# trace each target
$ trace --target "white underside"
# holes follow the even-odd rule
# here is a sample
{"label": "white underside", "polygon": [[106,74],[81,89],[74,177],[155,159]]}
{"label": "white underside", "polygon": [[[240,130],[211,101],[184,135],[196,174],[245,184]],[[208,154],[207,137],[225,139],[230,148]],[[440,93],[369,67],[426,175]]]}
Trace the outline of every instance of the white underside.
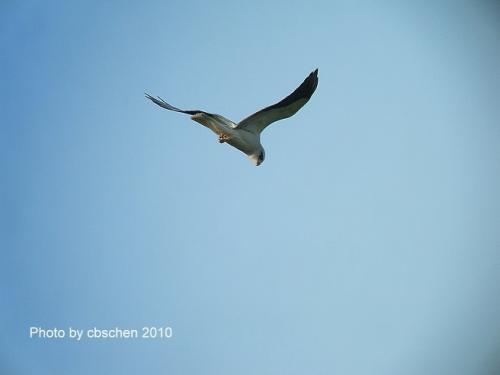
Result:
{"label": "white underside", "polygon": [[230,138],[227,141],[227,143],[241,151],[247,155],[253,160],[253,158],[258,156],[262,150],[262,146],[260,142],[260,135],[246,130],[237,128],[235,123],[221,116],[208,116],[203,113],[199,113],[190,117],[195,121],[203,125],[211,130],[219,136],[226,135]]}

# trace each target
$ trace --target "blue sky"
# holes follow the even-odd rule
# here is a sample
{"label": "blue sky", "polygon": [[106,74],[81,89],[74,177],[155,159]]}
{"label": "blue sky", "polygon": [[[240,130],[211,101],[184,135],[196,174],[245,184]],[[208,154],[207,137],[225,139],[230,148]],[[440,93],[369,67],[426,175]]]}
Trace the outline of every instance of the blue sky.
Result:
{"label": "blue sky", "polygon": [[[7,374],[165,373],[170,374],[492,374],[498,372],[500,343],[499,167],[500,9],[494,1],[414,3],[325,1],[321,2],[234,2],[152,1],[147,3],[82,1],[78,2],[26,1],[0,4],[1,137],[1,236],[0,289],[2,325],[0,371]],[[239,151],[218,143],[215,135],[182,115],[162,110],[144,99],[144,92],[159,95],[180,108],[209,110],[237,121],[287,95],[315,68],[319,68],[319,87],[310,101],[296,116],[267,128],[262,137],[267,160],[256,168]],[[171,340],[86,341],[28,339],[30,325],[65,328],[138,328],[149,325],[172,325],[175,336]]]}

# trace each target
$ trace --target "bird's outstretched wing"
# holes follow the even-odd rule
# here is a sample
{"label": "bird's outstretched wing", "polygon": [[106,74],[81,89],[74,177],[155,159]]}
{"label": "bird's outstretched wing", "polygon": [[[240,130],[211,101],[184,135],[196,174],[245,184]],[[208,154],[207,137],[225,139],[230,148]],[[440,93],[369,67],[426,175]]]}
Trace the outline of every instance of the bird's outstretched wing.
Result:
{"label": "bird's outstretched wing", "polygon": [[159,96],[156,98],[146,93],[145,92],[145,96],[156,104],[168,110],[174,111],[191,115],[195,115],[201,113],[206,113],[206,112],[199,110],[182,110],[171,105],[166,102],[161,98]]}
{"label": "bird's outstretched wing", "polygon": [[261,132],[270,124],[276,121],[290,117],[296,113],[299,109],[305,105],[315,91],[318,84],[318,68],[309,75],[297,89],[288,96],[276,104],[269,106],[257,112],[242,120],[237,126],[238,129],[243,129],[258,135]]}
{"label": "bird's outstretched wing", "polygon": [[146,93],[146,97],[161,107],[169,110],[182,113],[191,115],[191,119],[207,127],[217,134],[219,135],[224,133],[228,129],[232,129],[236,127],[236,124],[230,120],[220,115],[199,110],[182,110],[171,105],[158,96],[157,98],[153,97]]}

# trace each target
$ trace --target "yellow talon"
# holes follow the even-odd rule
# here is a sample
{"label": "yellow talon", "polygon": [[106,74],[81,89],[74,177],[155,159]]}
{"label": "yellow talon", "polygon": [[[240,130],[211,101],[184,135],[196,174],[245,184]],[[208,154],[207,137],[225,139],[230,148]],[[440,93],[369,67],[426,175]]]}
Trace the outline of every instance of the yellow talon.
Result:
{"label": "yellow talon", "polygon": [[223,143],[226,142],[231,139],[230,135],[223,133],[219,135],[219,143]]}

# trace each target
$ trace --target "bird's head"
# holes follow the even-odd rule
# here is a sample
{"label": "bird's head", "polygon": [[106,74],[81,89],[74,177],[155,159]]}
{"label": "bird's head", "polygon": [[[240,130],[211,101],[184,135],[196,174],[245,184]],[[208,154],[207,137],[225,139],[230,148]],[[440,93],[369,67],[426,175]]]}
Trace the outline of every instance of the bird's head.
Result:
{"label": "bird's head", "polygon": [[263,148],[261,147],[258,151],[254,153],[249,155],[249,159],[257,166],[258,166],[264,161],[265,157],[265,152]]}

